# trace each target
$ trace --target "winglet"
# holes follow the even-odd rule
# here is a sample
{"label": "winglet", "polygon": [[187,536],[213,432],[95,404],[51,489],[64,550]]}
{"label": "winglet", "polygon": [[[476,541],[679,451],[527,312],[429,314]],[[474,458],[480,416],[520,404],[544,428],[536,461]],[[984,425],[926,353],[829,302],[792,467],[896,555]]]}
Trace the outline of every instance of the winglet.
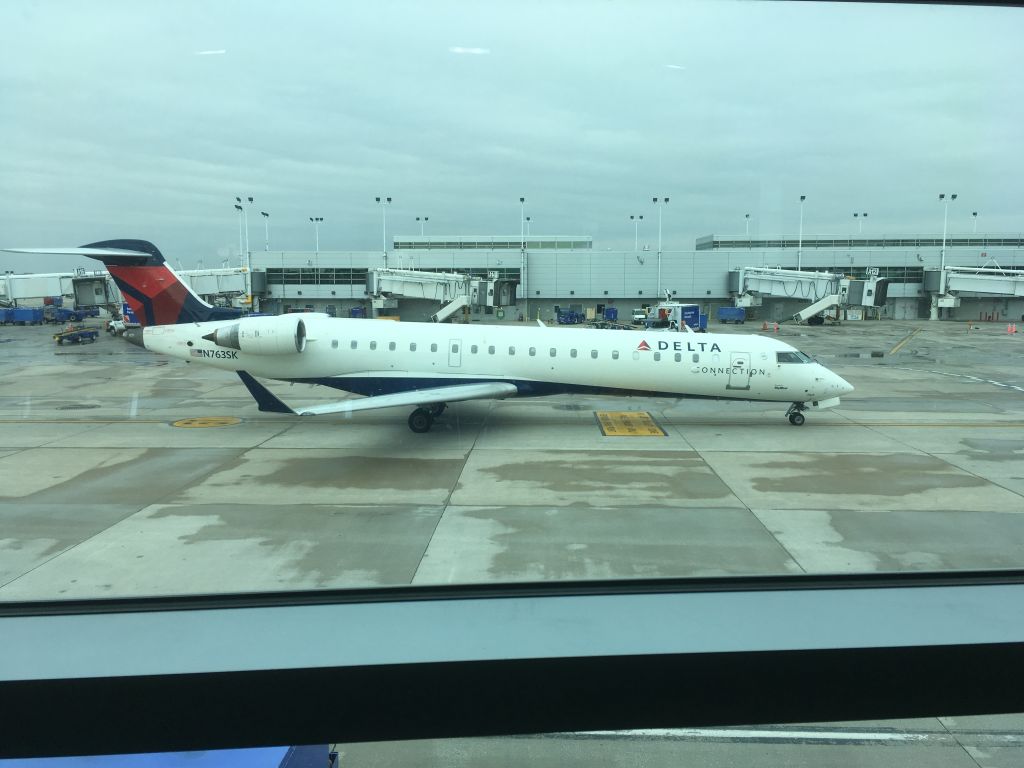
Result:
{"label": "winglet", "polygon": [[296,413],[286,405],[253,377],[245,371],[239,370],[238,375],[257,403],[260,411],[294,414]]}

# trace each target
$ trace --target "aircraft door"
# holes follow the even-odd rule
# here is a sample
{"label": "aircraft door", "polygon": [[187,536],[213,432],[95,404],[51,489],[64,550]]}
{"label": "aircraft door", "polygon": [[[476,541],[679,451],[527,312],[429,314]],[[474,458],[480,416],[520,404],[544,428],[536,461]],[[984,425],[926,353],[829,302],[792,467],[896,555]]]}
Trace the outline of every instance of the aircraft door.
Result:
{"label": "aircraft door", "polygon": [[727,389],[738,390],[750,390],[750,378],[749,374],[750,366],[750,353],[744,352],[730,352],[730,372]]}
{"label": "aircraft door", "polygon": [[449,367],[461,367],[461,340],[457,339],[449,340]]}

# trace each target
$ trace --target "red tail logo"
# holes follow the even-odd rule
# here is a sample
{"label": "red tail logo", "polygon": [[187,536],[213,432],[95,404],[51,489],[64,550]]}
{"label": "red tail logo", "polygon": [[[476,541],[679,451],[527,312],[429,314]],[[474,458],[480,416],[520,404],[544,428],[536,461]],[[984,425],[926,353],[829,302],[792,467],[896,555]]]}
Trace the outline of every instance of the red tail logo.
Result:
{"label": "red tail logo", "polygon": [[642,340],[638,346],[636,351],[651,351],[651,347],[650,347],[645,340]]}

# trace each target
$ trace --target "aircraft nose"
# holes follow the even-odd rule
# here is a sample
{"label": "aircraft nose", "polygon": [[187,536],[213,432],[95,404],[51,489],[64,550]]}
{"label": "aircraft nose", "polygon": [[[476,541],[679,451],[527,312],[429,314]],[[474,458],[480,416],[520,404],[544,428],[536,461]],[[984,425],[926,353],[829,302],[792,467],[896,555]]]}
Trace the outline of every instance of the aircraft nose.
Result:
{"label": "aircraft nose", "polygon": [[838,375],[834,375],[834,386],[840,396],[848,394],[854,391],[854,387],[848,382]]}

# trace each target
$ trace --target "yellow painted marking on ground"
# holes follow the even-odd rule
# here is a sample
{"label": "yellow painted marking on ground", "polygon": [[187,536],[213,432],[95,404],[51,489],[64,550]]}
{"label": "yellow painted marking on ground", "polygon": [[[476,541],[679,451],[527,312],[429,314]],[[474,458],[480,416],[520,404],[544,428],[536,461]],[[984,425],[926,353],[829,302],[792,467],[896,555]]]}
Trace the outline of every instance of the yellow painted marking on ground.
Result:
{"label": "yellow painted marking on ground", "polygon": [[918,328],[912,332],[905,337],[900,341],[892,348],[888,354],[891,355],[898,353],[901,348],[923,329],[922,328]]}
{"label": "yellow painted marking on ground", "polygon": [[595,414],[602,432],[606,436],[658,436],[663,437],[668,434],[656,424],[648,412],[618,412],[596,411]]}
{"label": "yellow painted marking on ground", "polygon": [[233,417],[213,417],[200,417],[188,418],[173,422],[171,426],[185,428],[213,428],[220,427],[231,426],[241,423],[240,419]]}

